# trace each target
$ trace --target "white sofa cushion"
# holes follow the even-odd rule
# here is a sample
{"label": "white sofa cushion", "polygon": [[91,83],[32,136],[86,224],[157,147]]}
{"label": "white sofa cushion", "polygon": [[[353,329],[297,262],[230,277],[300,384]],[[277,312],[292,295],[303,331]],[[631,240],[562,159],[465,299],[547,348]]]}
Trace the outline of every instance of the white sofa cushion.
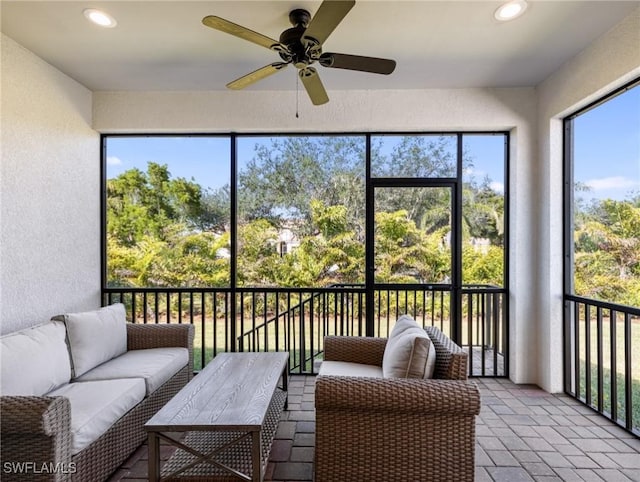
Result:
{"label": "white sofa cushion", "polygon": [[0,340],[0,363],[1,373],[0,394],[5,395],[26,395],[40,396],[70,381],[71,370],[69,354],[65,339],[66,335],[64,324],[59,322],[52,321],[3,336]]}
{"label": "white sofa cushion", "polygon": [[359,377],[383,378],[382,368],[380,366],[338,361],[323,361],[320,367],[318,375],[348,376]]}
{"label": "white sofa cushion", "polygon": [[126,352],[127,344],[125,309],[123,304],[118,303],[94,311],[66,314],[54,318],[64,321],[66,326],[72,365],[72,378],[78,377],[95,367],[109,360]]}
{"label": "white sofa cushion", "polygon": [[75,380],[79,382],[125,378],[143,378],[146,385],[146,394],[149,395],[167,381],[181,369],[188,364],[189,354],[188,349],[184,348],[171,347],[167,348],[158,348],[129,351],[94,368]]}
{"label": "white sofa cushion", "polygon": [[145,384],[141,378],[70,383],[48,393],[47,396],[60,396],[69,398],[71,409],[72,454],[76,454],[88,446],[97,439],[125,414],[143,400],[145,393]]}
{"label": "white sofa cushion", "polygon": [[435,367],[435,348],[427,334],[411,317],[405,315],[398,319],[389,337],[384,351],[382,369],[385,378],[432,378]]}

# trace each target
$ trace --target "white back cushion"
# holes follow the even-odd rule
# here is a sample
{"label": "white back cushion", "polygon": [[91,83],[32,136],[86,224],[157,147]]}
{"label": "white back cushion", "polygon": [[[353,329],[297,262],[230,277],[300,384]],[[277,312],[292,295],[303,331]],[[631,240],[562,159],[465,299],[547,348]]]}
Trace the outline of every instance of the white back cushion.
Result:
{"label": "white back cushion", "polygon": [[419,325],[417,323],[410,315],[404,314],[398,318],[390,333],[388,340],[392,340],[397,337],[403,334],[405,331],[415,329],[417,328],[420,329]]}
{"label": "white back cushion", "polygon": [[64,320],[66,326],[72,363],[72,378],[78,377],[95,367],[126,352],[127,348],[127,342],[125,309],[123,304],[118,303],[93,311],[87,312],[66,314],[55,318]]}
{"label": "white back cushion", "polygon": [[427,334],[409,315],[402,315],[397,321],[388,339],[383,358],[382,370],[384,378],[432,378],[435,367],[435,348]]}
{"label": "white back cushion", "polygon": [[5,395],[27,395],[40,396],[70,381],[71,373],[69,354],[65,339],[65,327],[63,323],[52,321],[4,336],[0,340],[0,362],[1,373],[0,394]]}

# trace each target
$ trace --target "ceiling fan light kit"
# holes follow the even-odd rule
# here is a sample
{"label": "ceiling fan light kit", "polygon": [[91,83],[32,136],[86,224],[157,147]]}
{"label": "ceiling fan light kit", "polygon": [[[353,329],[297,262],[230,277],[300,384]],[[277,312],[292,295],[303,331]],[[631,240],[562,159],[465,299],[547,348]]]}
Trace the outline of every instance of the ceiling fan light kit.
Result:
{"label": "ceiling fan light kit", "polygon": [[396,64],[395,60],[347,54],[323,52],[322,45],[355,4],[354,0],[340,1],[324,0],[313,17],[306,9],[294,9],[289,14],[289,19],[294,27],[284,30],[277,41],[271,38],[216,16],[203,17],[202,23],[209,27],[235,36],[267,48],[278,53],[282,61],[269,64],[226,84],[228,88],[236,90],[242,89],[283,69],[292,64],[297,68],[299,77],[314,106],[328,103],[329,98],[316,69],[310,65],[316,63],[327,68],[334,68],[388,75],[394,71]]}

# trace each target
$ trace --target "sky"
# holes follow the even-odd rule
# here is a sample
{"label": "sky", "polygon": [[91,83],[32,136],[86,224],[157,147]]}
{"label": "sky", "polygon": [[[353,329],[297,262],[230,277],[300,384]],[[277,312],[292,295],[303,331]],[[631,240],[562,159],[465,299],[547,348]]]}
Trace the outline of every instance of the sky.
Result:
{"label": "sky", "polygon": [[[574,136],[575,180],[589,187],[588,191],[578,193],[584,199],[599,198],[624,199],[640,191],[640,85],[578,116],[574,122]],[[167,165],[172,176],[193,179],[202,186],[214,189],[230,182],[230,139],[226,136],[193,136],[189,137],[137,136],[133,137],[109,137],[107,141],[107,177],[112,178],[131,168],[136,168],[146,171],[148,161]],[[480,182],[487,176],[493,189],[498,192],[504,192],[504,141],[503,136],[465,134],[463,140],[464,155],[472,160],[472,166],[466,166],[463,175],[466,181],[471,177]],[[269,137],[240,137],[238,143],[238,163],[239,171],[253,157],[255,143],[270,143]],[[388,150],[398,138],[392,136],[385,140]]]}
{"label": "sky", "polygon": [[578,193],[582,198],[609,198],[619,200],[628,198],[634,193],[640,193],[640,85],[578,116],[574,121],[574,180],[588,186],[590,191]]}
{"label": "sky", "polygon": [[[202,186],[214,189],[228,183],[230,179],[230,138],[223,136],[197,136],[185,137],[157,136],[117,136],[107,138],[107,178],[114,178],[128,169],[137,168],[146,172],[148,162],[167,164],[172,177],[192,178]],[[493,182],[493,186],[501,193],[504,189],[504,175],[503,171],[504,141],[503,136],[485,135],[465,135],[463,139],[464,149],[474,166],[465,168],[465,178],[472,176],[480,182],[487,175]],[[253,156],[257,144],[270,144],[271,137],[252,137],[238,137],[238,167],[240,171]],[[385,137],[382,153],[387,153],[400,138],[397,136]],[[455,143],[451,143],[450,150],[455,158]]]}

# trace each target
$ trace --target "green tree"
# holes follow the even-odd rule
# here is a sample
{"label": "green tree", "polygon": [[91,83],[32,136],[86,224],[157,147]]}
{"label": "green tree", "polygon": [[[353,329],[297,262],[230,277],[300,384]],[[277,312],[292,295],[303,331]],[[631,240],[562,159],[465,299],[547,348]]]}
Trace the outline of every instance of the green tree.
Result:
{"label": "green tree", "polygon": [[579,215],[574,234],[574,280],[576,293],[581,295],[632,306],[640,306],[640,204],[634,199],[627,201],[606,200],[592,202],[588,209]]}
{"label": "green tree", "polygon": [[376,243],[375,247],[376,281],[381,282],[414,283],[435,283],[447,281],[450,272],[451,251],[446,239],[448,230],[444,228],[428,233],[418,228],[413,220],[409,218],[407,211],[402,210],[390,213],[386,212],[376,212]]}
{"label": "green tree", "polygon": [[229,236],[222,231],[212,232],[223,223],[222,216],[207,204],[199,184],[182,178],[172,179],[167,166],[150,162],[146,173],[136,169],[132,169],[107,182],[107,225],[108,281],[109,285],[158,286],[227,286],[229,282],[228,254]]}
{"label": "green tree", "polygon": [[313,200],[310,204],[312,211],[312,224],[315,229],[315,234],[304,238],[299,246],[290,257],[290,263],[284,267],[287,278],[282,280],[284,286],[323,286],[339,283],[362,283],[364,279],[364,245],[359,239],[357,234],[350,226],[348,221],[347,210],[345,206],[325,206],[320,200]]}
{"label": "green tree", "polygon": [[278,227],[286,220],[298,220],[302,231],[309,232],[312,214],[311,199],[319,199],[327,206],[336,205],[348,206],[349,223],[364,228],[364,143],[362,137],[338,136],[314,138],[306,136],[273,139],[270,145],[257,144],[254,157],[239,174],[239,195],[238,208],[240,220],[267,219]]}
{"label": "green tree", "polygon": [[167,166],[149,162],[146,174],[138,169],[128,170],[116,178],[107,181],[107,231],[121,242],[130,246],[146,235],[162,238],[166,227],[172,223],[182,223],[190,227],[197,226],[202,213],[201,201],[202,189],[197,183],[180,178],[172,179]]}

